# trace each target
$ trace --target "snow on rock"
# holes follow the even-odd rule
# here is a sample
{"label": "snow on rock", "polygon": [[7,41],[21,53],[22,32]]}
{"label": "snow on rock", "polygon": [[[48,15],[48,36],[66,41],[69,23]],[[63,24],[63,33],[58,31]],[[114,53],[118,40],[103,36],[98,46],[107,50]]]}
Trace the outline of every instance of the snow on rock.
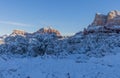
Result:
{"label": "snow on rock", "polygon": [[85,35],[81,34],[77,34],[73,36],[66,38],[62,38],[64,39],[59,38],[54,34],[36,34],[30,37],[20,36],[22,35],[10,36],[6,37],[4,41],[6,42],[0,46],[0,53],[4,54],[4,53],[16,55],[27,56],[41,56],[46,54],[50,55],[54,55],[58,56],[60,55],[77,54],[84,54],[90,57],[102,57],[109,54],[114,54],[118,52],[115,52],[111,51],[116,47],[120,48],[120,34],[118,33],[114,33],[115,32],[111,33],[97,33]]}
{"label": "snow on rock", "polygon": [[101,26],[96,26],[92,27],[94,26],[89,26],[87,29],[87,31],[96,31],[96,32],[101,30],[102,32],[103,27]]}

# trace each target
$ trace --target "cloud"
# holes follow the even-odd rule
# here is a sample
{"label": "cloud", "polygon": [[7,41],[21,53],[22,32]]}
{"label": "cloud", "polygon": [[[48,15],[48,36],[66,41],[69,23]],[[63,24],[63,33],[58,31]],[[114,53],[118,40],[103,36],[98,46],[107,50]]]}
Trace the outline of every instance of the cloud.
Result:
{"label": "cloud", "polygon": [[33,25],[22,23],[9,21],[0,21],[0,24],[5,24],[17,26],[21,26],[26,27],[33,26]]}

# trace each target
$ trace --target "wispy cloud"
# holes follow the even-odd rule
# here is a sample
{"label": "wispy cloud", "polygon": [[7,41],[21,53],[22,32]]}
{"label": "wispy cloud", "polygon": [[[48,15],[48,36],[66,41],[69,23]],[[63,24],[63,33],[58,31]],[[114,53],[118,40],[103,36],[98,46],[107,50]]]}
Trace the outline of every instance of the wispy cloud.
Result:
{"label": "wispy cloud", "polygon": [[0,24],[5,24],[17,26],[22,26],[26,27],[33,26],[33,25],[22,23],[10,21],[0,21]]}

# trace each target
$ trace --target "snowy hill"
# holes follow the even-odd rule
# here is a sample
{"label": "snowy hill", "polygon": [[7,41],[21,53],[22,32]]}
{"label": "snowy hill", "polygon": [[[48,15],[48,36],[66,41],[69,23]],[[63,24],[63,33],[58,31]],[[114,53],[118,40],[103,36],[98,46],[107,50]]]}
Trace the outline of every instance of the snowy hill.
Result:
{"label": "snowy hill", "polygon": [[61,36],[60,32],[57,30],[50,27],[44,28],[42,28],[35,32],[31,33],[26,32],[21,30],[14,30],[13,33],[7,36],[3,37],[1,37],[2,43],[1,45],[0,43],[0,78],[109,78],[120,78],[119,71],[120,73],[120,62],[119,64],[120,58],[119,60],[120,54],[120,12],[118,11],[112,11],[107,14],[108,15],[101,14],[97,14],[92,24],[82,31],[78,32],[74,36],[66,37]]}

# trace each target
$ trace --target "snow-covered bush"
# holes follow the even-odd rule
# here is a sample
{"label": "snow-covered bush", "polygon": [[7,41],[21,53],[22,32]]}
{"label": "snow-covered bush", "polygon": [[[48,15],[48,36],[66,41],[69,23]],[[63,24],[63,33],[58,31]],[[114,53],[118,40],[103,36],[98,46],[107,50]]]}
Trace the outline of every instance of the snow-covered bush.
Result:
{"label": "snow-covered bush", "polygon": [[54,43],[54,40],[58,39],[57,38],[55,34],[37,34],[33,35],[33,37],[29,39],[28,53],[29,55],[33,56],[44,55],[45,54],[48,47],[51,43]]}
{"label": "snow-covered bush", "polygon": [[42,42],[41,42],[34,38],[32,38],[29,40],[28,53],[31,57],[32,56],[44,55],[45,51],[44,52],[45,48],[45,47]]}
{"label": "snow-covered bush", "polygon": [[40,56],[45,54],[49,55],[53,54],[51,55],[69,54],[84,54],[91,57],[93,56],[96,57],[102,57],[108,54],[114,53],[115,54],[112,50],[116,48],[120,48],[120,34],[114,33],[94,33],[85,35],[81,34],[78,34],[71,37],[63,38],[62,39],[57,37],[55,34],[34,34],[29,37],[17,35],[15,36],[9,36],[4,39],[5,43],[0,45],[0,53],[7,53],[18,54],[22,55],[25,54],[31,56]]}
{"label": "snow-covered bush", "polygon": [[3,44],[4,46],[7,45],[5,48],[7,51],[8,52],[12,53],[13,54],[22,54],[20,55],[27,53],[28,48],[27,50],[28,44],[28,39],[26,37],[18,35],[14,36],[10,36],[5,38],[5,44]]}

